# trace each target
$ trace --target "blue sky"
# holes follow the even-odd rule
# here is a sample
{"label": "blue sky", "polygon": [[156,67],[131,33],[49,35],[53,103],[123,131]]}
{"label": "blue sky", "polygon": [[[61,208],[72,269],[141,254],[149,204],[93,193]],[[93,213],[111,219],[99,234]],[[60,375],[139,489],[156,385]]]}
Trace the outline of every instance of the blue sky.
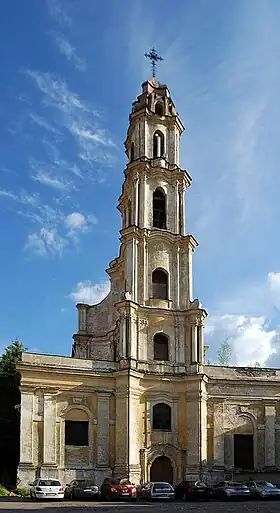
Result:
{"label": "blue sky", "polygon": [[181,165],[192,174],[193,184],[187,195],[187,231],[194,234],[200,244],[194,256],[194,290],[209,313],[206,331],[209,358],[215,360],[217,347],[228,336],[233,349],[232,362],[238,364],[246,364],[257,360],[266,365],[280,365],[279,313],[280,303],[280,235],[278,220],[280,216],[279,121],[280,36],[278,26],[280,3],[276,0],[178,0],[173,7],[168,0],[143,1],[41,0],[11,0],[0,5],[0,24],[2,47],[0,94],[0,227],[2,243],[1,253],[0,344],[2,348],[17,336],[29,349],[41,352],[70,354],[73,334],[77,329],[76,301],[98,301],[107,290],[107,279],[104,271],[109,261],[118,255],[120,219],[116,206],[121,187],[125,162],[123,147],[131,104],[139,93],[142,82],[150,77],[149,63],[142,55],[154,45],[164,57],[158,72],[158,78],[169,85],[172,95],[186,128],[181,145]]}

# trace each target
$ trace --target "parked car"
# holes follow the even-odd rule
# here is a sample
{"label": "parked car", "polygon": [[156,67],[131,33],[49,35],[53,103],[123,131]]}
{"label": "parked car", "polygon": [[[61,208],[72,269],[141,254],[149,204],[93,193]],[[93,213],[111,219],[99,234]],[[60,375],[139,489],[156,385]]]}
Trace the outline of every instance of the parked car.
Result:
{"label": "parked car", "polygon": [[39,478],[34,481],[30,486],[30,498],[35,500],[44,499],[49,499],[54,500],[52,499],[62,500],[64,497],[64,488],[61,484],[57,479],[43,479]]}
{"label": "parked car", "polygon": [[229,481],[222,481],[215,485],[213,489],[215,498],[224,500],[237,499],[250,499],[251,497],[250,491],[248,487],[244,484],[239,482]]}
{"label": "parked car", "polygon": [[70,482],[71,483],[66,485],[65,492],[65,497],[71,500],[80,499],[92,499],[99,500],[100,493],[99,492],[99,487],[91,480],[74,480]]}
{"label": "parked car", "polygon": [[130,483],[130,481],[126,479],[110,478],[105,478],[101,486],[100,491],[101,498],[106,500],[121,499],[125,499],[136,500],[136,488],[134,484]]}
{"label": "parked car", "polygon": [[142,488],[141,493],[141,495],[142,499],[151,500],[157,500],[161,499],[168,500],[172,500],[175,498],[175,494],[174,489],[169,483],[163,482],[149,482],[146,486]]}
{"label": "parked car", "polygon": [[249,487],[252,499],[280,499],[280,490],[271,483],[266,481],[250,481],[245,484]]}
{"label": "parked car", "polygon": [[213,494],[212,488],[208,486],[202,481],[183,481],[177,485],[175,489],[175,497],[179,499],[187,500],[200,500],[209,501]]}

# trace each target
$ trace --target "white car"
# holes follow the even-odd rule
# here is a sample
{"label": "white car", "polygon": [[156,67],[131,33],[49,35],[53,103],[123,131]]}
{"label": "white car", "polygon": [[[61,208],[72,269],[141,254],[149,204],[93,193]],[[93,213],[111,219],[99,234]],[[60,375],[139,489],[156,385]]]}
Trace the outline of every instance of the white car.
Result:
{"label": "white car", "polygon": [[35,500],[42,499],[53,499],[62,500],[64,497],[64,489],[61,484],[57,479],[44,479],[40,478],[35,480],[35,482],[30,485],[30,498]]}

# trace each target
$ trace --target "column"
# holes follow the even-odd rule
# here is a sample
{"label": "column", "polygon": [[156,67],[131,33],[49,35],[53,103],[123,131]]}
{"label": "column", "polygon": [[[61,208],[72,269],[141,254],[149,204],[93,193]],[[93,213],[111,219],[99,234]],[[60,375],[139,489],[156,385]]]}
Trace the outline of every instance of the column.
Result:
{"label": "column", "polygon": [[161,137],[157,134],[155,134],[156,136],[157,153],[157,155],[155,156],[160,157],[161,155]]}
{"label": "column", "polygon": [[215,467],[224,467],[224,403],[215,404],[214,402],[213,409],[213,446],[214,444],[213,451],[213,463]]}
{"label": "column", "polygon": [[191,344],[192,350],[191,359],[191,363],[197,363],[198,359],[197,348],[197,326],[195,325],[191,325]]}
{"label": "column", "polygon": [[139,179],[138,178],[133,182],[134,188],[133,189],[134,197],[134,223],[137,227],[138,225],[138,212],[139,204],[138,191],[138,187]]}
{"label": "column", "polygon": [[56,465],[56,399],[54,394],[44,394],[44,402],[43,425],[43,465]]}
{"label": "column", "polygon": [[27,392],[21,391],[21,412],[20,435],[20,464],[33,464],[33,400],[33,392]]}
{"label": "column", "polygon": [[109,400],[110,396],[109,393],[98,393],[98,419],[97,442],[97,467],[109,467]]}
{"label": "column", "polygon": [[79,332],[85,332],[86,330],[86,315],[87,305],[83,304],[79,304],[78,307],[79,317],[78,315],[79,323]]}
{"label": "column", "polygon": [[134,271],[133,284],[133,295],[132,300],[137,303],[138,301],[138,287],[139,283],[138,274],[138,240],[134,239],[133,242],[133,267]]}
{"label": "column", "polygon": [[197,336],[198,354],[198,361],[199,363],[203,363],[204,361],[204,342],[203,325],[198,325],[197,328]]}
{"label": "column", "polygon": [[176,181],[175,188],[175,192],[174,211],[174,232],[176,233],[180,233],[180,232],[179,223],[180,225],[179,216],[179,194],[178,185],[178,181]]}
{"label": "column", "polygon": [[265,467],[274,467],[275,465],[275,405],[266,405],[265,408]]}

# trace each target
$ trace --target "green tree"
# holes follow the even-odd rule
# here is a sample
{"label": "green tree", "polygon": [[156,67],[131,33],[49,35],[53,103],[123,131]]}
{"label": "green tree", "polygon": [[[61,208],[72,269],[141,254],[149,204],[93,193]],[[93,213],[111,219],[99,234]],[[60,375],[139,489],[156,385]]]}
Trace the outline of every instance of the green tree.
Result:
{"label": "green tree", "polygon": [[229,366],[230,364],[232,353],[232,348],[229,342],[228,342],[230,337],[228,337],[220,346],[217,352],[218,358],[218,365],[223,366]]}
{"label": "green tree", "polygon": [[22,358],[22,353],[27,349],[18,340],[14,340],[10,345],[5,348],[4,352],[0,358],[0,375],[7,378],[10,378],[12,381],[19,382],[20,376],[17,371],[16,367],[18,363]]}
{"label": "green tree", "polygon": [[0,358],[0,451],[0,482],[11,487],[15,487],[17,479],[17,467],[19,462],[20,442],[20,410],[15,408],[21,403],[19,384],[20,386],[20,375],[17,370],[16,366],[22,357],[22,353],[26,350],[22,344],[16,339],[6,348]]}

